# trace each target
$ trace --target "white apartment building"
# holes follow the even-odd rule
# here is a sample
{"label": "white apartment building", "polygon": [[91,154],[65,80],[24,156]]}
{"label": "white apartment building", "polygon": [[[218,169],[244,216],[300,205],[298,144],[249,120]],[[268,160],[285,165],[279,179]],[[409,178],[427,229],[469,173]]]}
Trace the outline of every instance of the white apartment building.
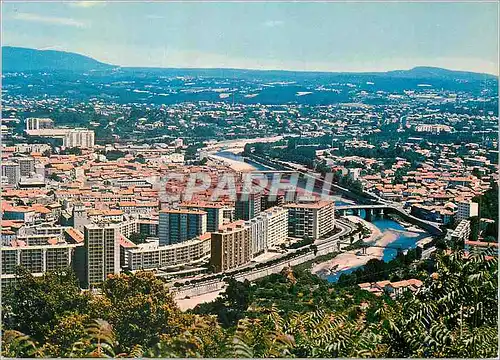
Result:
{"label": "white apartment building", "polygon": [[288,210],[281,207],[273,207],[262,212],[257,216],[246,222],[246,223],[250,230],[250,236],[252,243],[252,257],[262,253],[283,243],[288,239]]}
{"label": "white apartment building", "polygon": [[264,211],[261,215],[267,218],[267,247],[270,248],[278,246],[286,242],[288,238],[288,209],[281,207],[274,207]]}
{"label": "white apartment building", "polygon": [[53,271],[67,268],[72,266],[75,249],[79,244],[60,243],[52,245],[45,242],[45,245],[29,245],[22,241],[16,242],[16,246],[3,246],[0,248],[1,256],[1,285],[3,290],[7,285],[15,281],[16,275],[16,267],[21,266],[25,268],[34,276],[40,276],[47,271]]}
{"label": "white apartment building", "polygon": [[48,118],[28,118],[25,120],[26,126],[26,130],[33,130],[48,129],[52,129],[54,126],[54,122],[52,119]]}
{"label": "white apartment building", "polygon": [[112,185],[120,187],[141,186],[147,187],[151,188],[152,186],[151,182],[147,179],[145,178],[136,179],[138,178],[120,178],[122,179],[117,179],[112,181]]}
{"label": "white apartment building", "polygon": [[137,247],[126,250],[128,254],[128,266],[131,271],[153,269],[161,269],[171,267],[196,264],[208,260],[210,256],[211,244],[211,238],[209,232],[200,237],[180,243],[169,245],[164,245],[160,246],[158,241],[141,244],[137,245]]}
{"label": "white apartment building", "polygon": [[451,232],[450,236],[452,241],[456,242],[460,242],[467,241],[469,238],[471,232],[470,221],[468,220],[461,220],[457,227]]}
{"label": "white apartment building", "polygon": [[252,257],[256,256],[267,251],[268,247],[268,222],[266,217],[260,215],[245,222],[246,226],[248,227],[250,232],[251,246],[251,251]]}
{"label": "white apartment building", "polygon": [[462,202],[458,202],[457,205],[457,211],[455,215],[455,220],[458,221],[464,220],[474,216],[478,216],[479,212],[479,208],[478,203],[464,201]]}
{"label": "white apartment building", "polygon": [[119,231],[117,225],[101,224],[90,224],[84,226],[84,246],[85,252],[84,281],[84,285],[90,288],[97,287],[105,280],[108,275],[113,274],[118,274],[120,271],[120,254]]}
{"label": "white apartment building", "polygon": [[4,161],[6,162],[2,162],[1,169],[2,183],[12,185],[17,185],[21,177],[20,165],[17,163],[9,161]]}
{"label": "white apartment building", "polygon": [[322,201],[311,203],[296,203],[284,205],[284,208],[288,209],[288,235],[291,237],[317,239],[334,230],[335,221],[334,214],[334,201]]}
{"label": "white apartment building", "polygon": [[81,148],[94,148],[95,136],[93,130],[85,129],[70,129],[65,135],[63,139],[63,146],[70,148],[76,147]]}
{"label": "white apartment building", "polygon": [[51,146],[47,144],[18,144],[16,145],[15,146],[15,151],[18,153],[31,153],[33,152],[42,154],[47,151],[51,151]]}

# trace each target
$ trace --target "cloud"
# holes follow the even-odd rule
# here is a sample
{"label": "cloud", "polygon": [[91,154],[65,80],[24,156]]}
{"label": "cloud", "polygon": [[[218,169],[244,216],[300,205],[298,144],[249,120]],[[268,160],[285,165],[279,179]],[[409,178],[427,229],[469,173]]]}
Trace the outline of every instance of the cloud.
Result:
{"label": "cloud", "polygon": [[70,2],[69,5],[69,6],[74,7],[86,8],[104,5],[106,4],[106,1],[86,1],[83,0],[79,1]]}
{"label": "cloud", "polygon": [[284,25],[284,21],[280,20],[269,20],[264,23],[264,26],[269,27],[276,27]]}
{"label": "cloud", "polygon": [[53,17],[30,13],[16,13],[13,17],[13,19],[24,21],[36,22],[57,25],[77,27],[85,27],[86,24],[77,20],[71,18],[59,17]]}

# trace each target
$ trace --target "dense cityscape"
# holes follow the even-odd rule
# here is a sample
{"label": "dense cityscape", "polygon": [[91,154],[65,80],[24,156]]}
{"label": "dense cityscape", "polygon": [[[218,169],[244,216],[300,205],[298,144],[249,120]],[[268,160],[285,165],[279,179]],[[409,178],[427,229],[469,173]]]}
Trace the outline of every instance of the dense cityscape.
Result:
{"label": "dense cityscape", "polygon": [[207,357],[212,358],[265,357],[403,357],[488,358],[498,356],[498,76],[430,67],[382,72],[350,73],[213,69],[179,69],[139,68],[110,65],[79,54],[5,46],[2,50],[1,182],[1,239],[2,357]]}

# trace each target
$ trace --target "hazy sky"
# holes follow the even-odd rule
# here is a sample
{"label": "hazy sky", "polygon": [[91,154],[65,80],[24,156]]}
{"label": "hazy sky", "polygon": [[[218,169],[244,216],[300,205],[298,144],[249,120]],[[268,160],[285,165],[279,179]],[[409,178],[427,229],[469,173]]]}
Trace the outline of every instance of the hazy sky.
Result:
{"label": "hazy sky", "polygon": [[132,66],[193,67],[216,67],[340,71],[363,71],[405,69],[420,65],[436,66],[498,74],[498,2],[456,3],[268,3],[196,3],[190,2],[170,3],[146,2],[140,3],[94,2],[66,3],[4,3],[2,7],[2,44],[7,45],[78,52],[112,64]]}

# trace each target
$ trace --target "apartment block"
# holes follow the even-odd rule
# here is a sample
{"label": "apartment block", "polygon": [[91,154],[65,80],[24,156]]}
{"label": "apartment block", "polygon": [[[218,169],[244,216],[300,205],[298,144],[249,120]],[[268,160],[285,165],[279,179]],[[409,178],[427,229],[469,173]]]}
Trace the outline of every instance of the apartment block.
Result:
{"label": "apartment block", "polygon": [[101,283],[105,280],[108,275],[113,274],[118,274],[120,271],[120,254],[119,231],[116,225],[102,224],[90,224],[84,226],[83,268],[78,271],[79,277],[82,282],[83,287],[88,288],[99,287]]}
{"label": "apartment block", "polygon": [[193,210],[198,210],[203,211],[207,213],[207,232],[214,232],[218,230],[221,225],[223,225],[224,213],[222,204],[216,203],[204,202],[200,201],[201,202],[186,202],[180,204],[180,208],[184,209]]}
{"label": "apartment block", "polygon": [[458,202],[457,205],[457,211],[455,215],[455,220],[458,221],[464,220],[474,216],[478,216],[479,212],[479,208],[478,203],[463,201],[465,202]]}
{"label": "apartment block", "polygon": [[211,245],[211,233],[206,233],[194,239],[171,245],[166,245],[160,246],[158,242],[150,242],[138,245],[134,248],[127,250],[128,254],[128,267],[131,271],[153,269],[161,269],[178,266],[191,265],[205,261],[210,257]]}
{"label": "apartment block", "polygon": [[3,246],[0,248],[1,256],[1,267],[2,289],[5,289],[5,286],[15,281],[15,277],[16,267],[21,266],[23,267],[34,276],[39,276],[48,271],[62,270],[71,267],[76,249],[79,245],[66,243],[48,244],[45,240],[44,245],[30,245],[23,241],[13,241],[14,246]]}
{"label": "apartment block", "polygon": [[72,224],[75,229],[83,233],[84,231],[84,226],[89,224],[90,222],[86,206],[82,203],[78,202],[74,204],[72,211]]}
{"label": "apartment block", "polygon": [[261,209],[261,193],[251,193],[237,192],[237,199],[235,203],[235,218],[238,220],[249,220],[256,216],[260,213]]}
{"label": "apartment block", "polygon": [[287,241],[288,237],[288,209],[281,207],[273,207],[260,214],[266,218],[267,226],[267,248],[272,248],[280,245]]}
{"label": "apartment block", "polygon": [[470,221],[468,220],[461,220],[457,227],[452,231],[450,237],[451,237],[451,241],[455,243],[461,243],[469,239],[469,238],[471,231]]}
{"label": "apartment block", "polygon": [[160,211],[158,228],[160,245],[170,245],[192,239],[207,232],[207,214],[205,211],[180,209],[169,209]]}
{"label": "apartment block", "polygon": [[2,183],[10,185],[17,185],[20,179],[21,175],[21,169],[19,164],[15,162],[9,161],[2,161],[1,169]]}
{"label": "apartment block", "polygon": [[318,239],[334,230],[335,221],[334,214],[334,201],[322,201],[310,203],[297,203],[284,205],[284,208],[288,209],[288,233],[289,237]]}
{"label": "apartment block", "polygon": [[238,267],[250,262],[252,255],[252,247],[249,226],[243,221],[237,221],[224,226],[217,232],[211,234],[211,253],[210,264],[215,272],[224,272]]}
{"label": "apartment block", "polygon": [[250,230],[250,235],[252,243],[252,257],[265,252],[270,248],[278,246],[283,243],[288,239],[288,210],[281,207],[274,207],[262,212],[257,216],[246,222],[246,223]]}
{"label": "apartment block", "polygon": [[251,251],[252,257],[256,256],[263,253],[267,251],[268,247],[268,222],[265,216],[260,215],[245,222],[246,226],[248,227],[250,232],[251,246]]}
{"label": "apartment block", "polygon": [[30,157],[17,157],[11,159],[20,165],[20,176],[25,177],[30,177],[34,172],[35,174],[35,162],[34,158]]}
{"label": "apartment block", "polygon": [[48,118],[28,118],[25,120],[26,126],[26,130],[35,130],[46,129],[50,129],[54,128],[54,122],[52,119]]}
{"label": "apartment block", "polygon": [[70,129],[65,135],[63,139],[63,146],[70,148],[76,147],[81,148],[94,148],[94,131],[86,129]]}

